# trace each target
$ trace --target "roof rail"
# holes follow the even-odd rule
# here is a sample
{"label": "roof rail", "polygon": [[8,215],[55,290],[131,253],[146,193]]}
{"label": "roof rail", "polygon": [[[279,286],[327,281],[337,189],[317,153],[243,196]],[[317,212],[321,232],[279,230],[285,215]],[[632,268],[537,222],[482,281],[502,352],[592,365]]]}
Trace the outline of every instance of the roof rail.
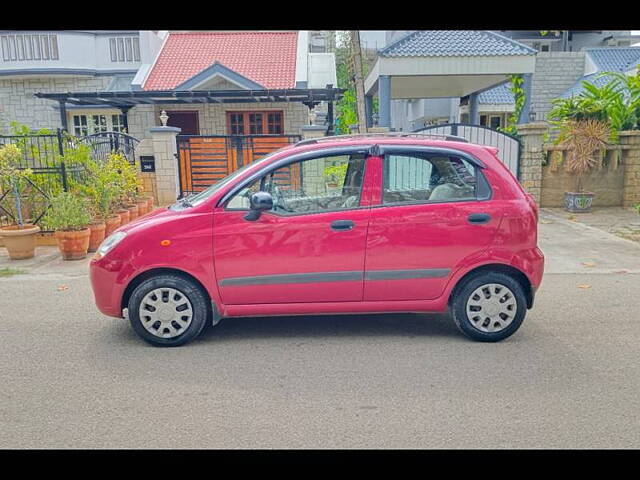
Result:
{"label": "roof rail", "polygon": [[336,140],[346,140],[354,138],[367,138],[371,137],[390,138],[401,138],[412,137],[424,139],[433,139],[449,141],[456,141],[468,143],[468,140],[459,136],[447,134],[425,134],[418,132],[386,132],[384,133],[364,133],[330,136],[308,139],[297,142],[295,146],[307,145]]}

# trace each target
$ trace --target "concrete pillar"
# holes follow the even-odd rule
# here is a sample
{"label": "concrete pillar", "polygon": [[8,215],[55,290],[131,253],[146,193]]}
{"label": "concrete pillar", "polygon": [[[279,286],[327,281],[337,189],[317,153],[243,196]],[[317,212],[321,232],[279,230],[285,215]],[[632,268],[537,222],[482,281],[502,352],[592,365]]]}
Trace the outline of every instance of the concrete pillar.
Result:
{"label": "concrete pillar", "polygon": [[391,83],[390,76],[384,75],[379,77],[379,127],[391,127]]}
{"label": "concrete pillar", "polygon": [[624,182],[623,187],[623,207],[634,207],[640,204],[640,130],[632,130],[630,131],[623,131],[619,132],[620,144],[629,147],[623,153]]}
{"label": "concrete pillar", "polygon": [[475,125],[479,125],[478,104],[478,94],[479,93],[475,92],[469,95],[469,123]]}
{"label": "concrete pillar", "polygon": [[156,175],[156,196],[159,205],[166,205],[175,202],[180,195],[179,159],[177,157],[177,149],[176,136],[180,133],[181,129],[177,127],[154,127],[149,129],[152,138],[153,154],[155,159]]}
{"label": "concrete pillar", "polygon": [[522,145],[518,179],[526,191],[534,196],[539,205],[540,205],[542,186],[543,135],[548,131],[548,124],[542,121],[537,123],[519,124],[517,128],[522,140]]}
{"label": "concrete pillar", "polygon": [[518,124],[525,124],[531,121],[530,117],[531,107],[532,83],[532,74],[530,73],[528,74],[523,74],[523,83],[522,87],[524,92],[525,98],[525,102],[519,117]]}
{"label": "concrete pillar", "polygon": [[324,137],[326,135],[327,127],[320,125],[307,125],[301,127],[301,131],[302,139],[305,140],[316,138]]}

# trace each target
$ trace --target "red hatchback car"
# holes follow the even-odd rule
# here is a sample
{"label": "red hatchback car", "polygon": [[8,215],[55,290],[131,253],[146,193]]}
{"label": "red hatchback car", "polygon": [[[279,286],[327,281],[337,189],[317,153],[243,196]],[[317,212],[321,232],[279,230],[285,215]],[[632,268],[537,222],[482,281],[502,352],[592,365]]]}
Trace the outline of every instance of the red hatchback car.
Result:
{"label": "red hatchback car", "polygon": [[443,137],[416,135],[363,135],[307,140],[272,153],[240,169],[202,191],[123,226],[104,241],[91,263],[91,280],[97,306],[105,315],[128,318],[136,332],[146,341],[156,346],[177,346],[196,338],[209,323],[215,325],[223,317],[388,312],[444,312],[449,309],[458,328],[473,340],[496,341],[509,337],[519,328],[541,282],[545,260],[537,244],[538,207],[496,155],[496,149]]}

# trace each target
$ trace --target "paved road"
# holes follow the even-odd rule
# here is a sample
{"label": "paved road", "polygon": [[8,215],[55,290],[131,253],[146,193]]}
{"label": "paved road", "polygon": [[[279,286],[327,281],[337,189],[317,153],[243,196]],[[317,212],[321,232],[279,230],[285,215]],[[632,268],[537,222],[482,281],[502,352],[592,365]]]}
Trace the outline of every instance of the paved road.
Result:
{"label": "paved road", "polygon": [[534,308],[517,334],[500,344],[478,344],[462,338],[446,315],[376,315],[225,320],[191,345],[176,349],[157,349],[140,342],[124,321],[106,318],[95,311],[83,264],[60,275],[47,274],[47,270],[0,280],[0,448],[32,447],[143,448],[478,448],[504,447],[577,448],[640,448],[640,363],[638,359],[640,327],[637,304],[640,287],[640,245],[546,214],[541,225],[541,243],[549,259],[548,270]]}

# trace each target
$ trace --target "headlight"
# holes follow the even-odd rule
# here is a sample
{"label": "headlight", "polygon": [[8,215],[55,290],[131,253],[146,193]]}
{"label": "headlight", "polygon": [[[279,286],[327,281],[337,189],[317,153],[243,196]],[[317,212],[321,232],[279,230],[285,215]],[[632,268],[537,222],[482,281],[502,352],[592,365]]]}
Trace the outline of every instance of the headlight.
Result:
{"label": "headlight", "polygon": [[97,259],[103,258],[104,256],[116,246],[127,236],[126,232],[119,231],[112,234],[103,241],[97,250],[94,258]]}

